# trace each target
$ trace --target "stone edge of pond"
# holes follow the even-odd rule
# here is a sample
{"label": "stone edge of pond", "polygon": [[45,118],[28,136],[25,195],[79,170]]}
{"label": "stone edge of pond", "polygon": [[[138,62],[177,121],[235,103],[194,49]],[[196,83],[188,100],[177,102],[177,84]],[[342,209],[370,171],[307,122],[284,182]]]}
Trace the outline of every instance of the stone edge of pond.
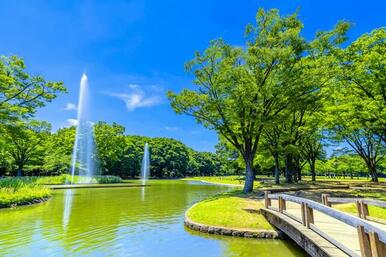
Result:
{"label": "stone edge of pond", "polygon": [[12,204],[8,206],[0,206],[0,209],[11,209],[23,206],[30,206],[43,203],[49,201],[47,200],[51,199],[51,196],[47,197],[35,199],[18,204]]}
{"label": "stone edge of pond", "polygon": [[241,229],[225,227],[217,226],[207,225],[193,221],[189,218],[187,214],[190,208],[192,208],[194,205],[188,209],[185,213],[184,225],[188,228],[192,230],[198,231],[204,233],[220,235],[233,236],[249,238],[272,239],[279,239],[283,238],[282,232],[273,230],[255,230]]}

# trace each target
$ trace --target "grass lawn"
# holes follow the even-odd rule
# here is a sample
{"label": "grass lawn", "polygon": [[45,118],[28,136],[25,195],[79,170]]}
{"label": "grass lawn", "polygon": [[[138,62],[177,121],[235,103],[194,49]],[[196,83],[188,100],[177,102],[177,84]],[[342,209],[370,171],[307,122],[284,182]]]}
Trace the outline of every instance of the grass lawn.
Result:
{"label": "grass lawn", "polygon": [[262,230],[273,230],[272,227],[261,214],[255,213],[245,210],[248,209],[259,210],[264,204],[260,201],[253,200],[242,196],[236,193],[227,193],[203,201],[196,204],[188,210],[187,215],[192,221],[207,225],[241,229]]}
{"label": "grass lawn", "polygon": [[[373,217],[383,219],[386,221],[386,208],[384,208],[376,206],[368,206],[370,216]],[[357,215],[357,211],[356,204],[350,203],[346,203],[348,204],[341,204],[333,205],[333,208],[352,214]]]}
{"label": "grass lawn", "polygon": [[[201,181],[213,183],[224,184],[239,186],[241,186],[240,187],[244,185],[244,177],[234,176],[201,176],[203,177],[197,176],[199,177],[190,177],[182,179],[182,180],[193,181]],[[256,185],[254,186],[259,186],[257,185]]]}
{"label": "grass lawn", "polygon": [[[275,185],[273,177],[263,176],[257,176],[254,182],[254,190],[276,189],[285,188],[289,189],[293,188],[310,187],[326,186],[337,185],[345,185],[361,187],[378,187],[386,189],[386,185],[383,178],[377,183],[373,183],[367,178],[356,178],[352,179],[348,178],[344,179],[336,179],[320,176],[316,177],[317,181],[313,182],[311,181],[311,177],[307,176],[303,176],[301,181],[295,184],[286,184],[283,179],[280,181],[280,185]],[[239,187],[243,187],[244,183],[244,176],[199,176],[197,177],[191,177],[185,178],[182,180],[193,181],[202,181],[212,183],[220,184],[233,185]]]}

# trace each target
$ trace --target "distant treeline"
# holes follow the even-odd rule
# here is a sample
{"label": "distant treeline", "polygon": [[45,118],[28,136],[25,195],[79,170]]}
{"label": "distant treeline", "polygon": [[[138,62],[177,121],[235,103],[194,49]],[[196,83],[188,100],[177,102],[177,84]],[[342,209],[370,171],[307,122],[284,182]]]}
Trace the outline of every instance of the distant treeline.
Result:
{"label": "distant treeline", "polygon": [[[140,173],[142,156],[145,143],[149,143],[151,162],[151,176],[161,178],[171,178],[202,175],[208,176],[221,174],[222,165],[220,160],[215,153],[195,151],[179,141],[168,138],[152,138],[140,136],[125,135],[125,129],[122,125],[97,122],[94,127],[96,154],[94,158],[97,163],[97,173],[104,175],[115,175],[124,178],[131,178],[138,177]],[[4,129],[2,144],[0,156],[0,175],[17,175],[18,171],[22,175],[57,175],[69,173],[75,136],[75,127],[63,128],[54,133],[49,132],[49,124],[36,121],[27,125],[23,124],[18,127],[12,126]]]}

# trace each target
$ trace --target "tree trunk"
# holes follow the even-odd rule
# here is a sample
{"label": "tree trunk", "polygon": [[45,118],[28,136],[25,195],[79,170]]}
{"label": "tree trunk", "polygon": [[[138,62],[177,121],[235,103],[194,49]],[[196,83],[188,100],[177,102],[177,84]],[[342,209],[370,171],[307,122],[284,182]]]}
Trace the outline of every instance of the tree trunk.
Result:
{"label": "tree trunk", "polygon": [[286,183],[293,183],[292,171],[291,168],[291,157],[288,155],[286,155],[285,160],[285,171]]}
{"label": "tree trunk", "polygon": [[376,168],[376,165],[372,163],[368,163],[367,165],[371,178],[371,182],[378,182],[378,176]]}
{"label": "tree trunk", "polygon": [[316,181],[316,177],[315,166],[315,161],[311,161],[310,164],[310,168],[312,179],[310,180],[315,181]]}
{"label": "tree trunk", "polygon": [[246,167],[245,182],[243,192],[245,193],[249,193],[253,191],[254,178],[253,161],[253,157],[246,157],[245,160]]}
{"label": "tree trunk", "polygon": [[278,154],[274,154],[275,168],[274,175],[275,173],[275,184],[280,184],[280,167],[279,156]]}
{"label": "tree trunk", "polygon": [[17,174],[18,178],[19,177],[23,176],[23,169],[22,165],[18,165]]}
{"label": "tree trunk", "polygon": [[295,158],[294,156],[293,161],[293,170],[295,174],[294,175],[294,181],[297,182],[300,180],[301,180],[301,167],[299,158],[297,157]]}

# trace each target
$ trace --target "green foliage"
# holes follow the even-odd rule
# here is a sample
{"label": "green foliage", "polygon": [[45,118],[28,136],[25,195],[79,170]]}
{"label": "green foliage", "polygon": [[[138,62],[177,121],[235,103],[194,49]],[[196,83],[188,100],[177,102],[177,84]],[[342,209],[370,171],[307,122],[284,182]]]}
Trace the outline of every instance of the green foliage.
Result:
{"label": "green foliage", "polygon": [[65,128],[59,129],[56,133],[52,133],[46,140],[44,145],[45,149],[42,169],[39,175],[58,175],[68,173],[70,169],[71,165],[71,161],[73,148],[75,137],[75,130],[74,126],[69,128]]}
{"label": "green foliage", "polygon": [[178,141],[173,139],[161,138],[154,138],[149,142],[151,163],[150,172],[152,176],[159,177],[185,177],[187,173],[189,158],[189,153],[188,149],[185,145]]}
{"label": "green foliage", "polygon": [[256,17],[256,24],[247,26],[245,47],[241,48],[227,44],[221,39],[212,41],[208,49],[202,53],[196,53],[195,58],[186,65],[188,71],[192,72],[195,77],[194,82],[197,86],[196,90],[184,89],[179,95],[169,91],[168,95],[172,106],[177,113],[184,113],[195,117],[198,122],[209,128],[217,131],[221,137],[228,141],[231,146],[238,151],[244,162],[246,178],[244,192],[250,192],[253,188],[253,179],[255,175],[254,161],[259,147],[259,143],[263,133],[267,134],[272,129],[277,129],[281,138],[274,138],[273,142],[267,144],[271,146],[271,153],[277,155],[282,150],[286,152],[285,157],[286,174],[287,182],[292,182],[293,169],[299,169],[300,163],[298,145],[301,137],[299,128],[304,125],[304,117],[315,112],[314,106],[320,106],[321,86],[334,75],[332,54],[335,52],[336,46],[344,41],[349,24],[341,22],[331,31],[318,33],[314,41],[308,42],[300,35],[303,26],[296,13],[288,16],[280,16],[279,11],[275,9],[267,11],[260,9]]}
{"label": "green foliage", "polygon": [[29,74],[26,70],[24,60],[16,56],[5,57],[1,55],[0,60],[0,119],[1,123],[18,120],[22,117],[29,117],[35,113],[36,109],[45,105],[45,103],[50,101],[55,98],[57,93],[63,92],[67,91],[62,82],[57,82],[47,81],[41,76],[34,76]]}
{"label": "green foliage", "polygon": [[122,183],[122,179],[120,177],[108,175],[109,176],[97,176],[93,177],[93,181],[95,178],[96,183],[103,184],[118,183]]}
{"label": "green foliage", "polygon": [[28,204],[34,201],[40,201],[45,199],[49,197],[51,193],[49,189],[39,185],[31,178],[2,178],[0,181],[0,208],[8,207],[18,205]]}
{"label": "green foliage", "polygon": [[9,155],[12,162],[17,168],[17,175],[22,176],[24,172],[23,168],[27,165],[31,165],[33,170],[34,165],[41,163],[40,159],[41,159],[44,153],[44,149],[43,144],[44,140],[49,136],[50,125],[46,122],[40,122],[32,120],[27,122],[16,122],[12,125],[7,125],[5,128],[5,143],[6,151]]}
{"label": "green foliage", "polygon": [[340,50],[336,55],[337,62],[339,65],[337,72],[336,83],[327,88],[329,95],[329,102],[324,106],[327,114],[325,117],[326,124],[335,140],[342,141],[346,141],[357,154],[363,159],[374,182],[378,181],[378,174],[377,170],[380,162],[386,154],[386,143],[385,139],[386,123],[386,96],[384,83],[386,76],[386,69],[384,57],[386,50],[386,32],[384,28],[380,28],[360,37],[345,49]]}

